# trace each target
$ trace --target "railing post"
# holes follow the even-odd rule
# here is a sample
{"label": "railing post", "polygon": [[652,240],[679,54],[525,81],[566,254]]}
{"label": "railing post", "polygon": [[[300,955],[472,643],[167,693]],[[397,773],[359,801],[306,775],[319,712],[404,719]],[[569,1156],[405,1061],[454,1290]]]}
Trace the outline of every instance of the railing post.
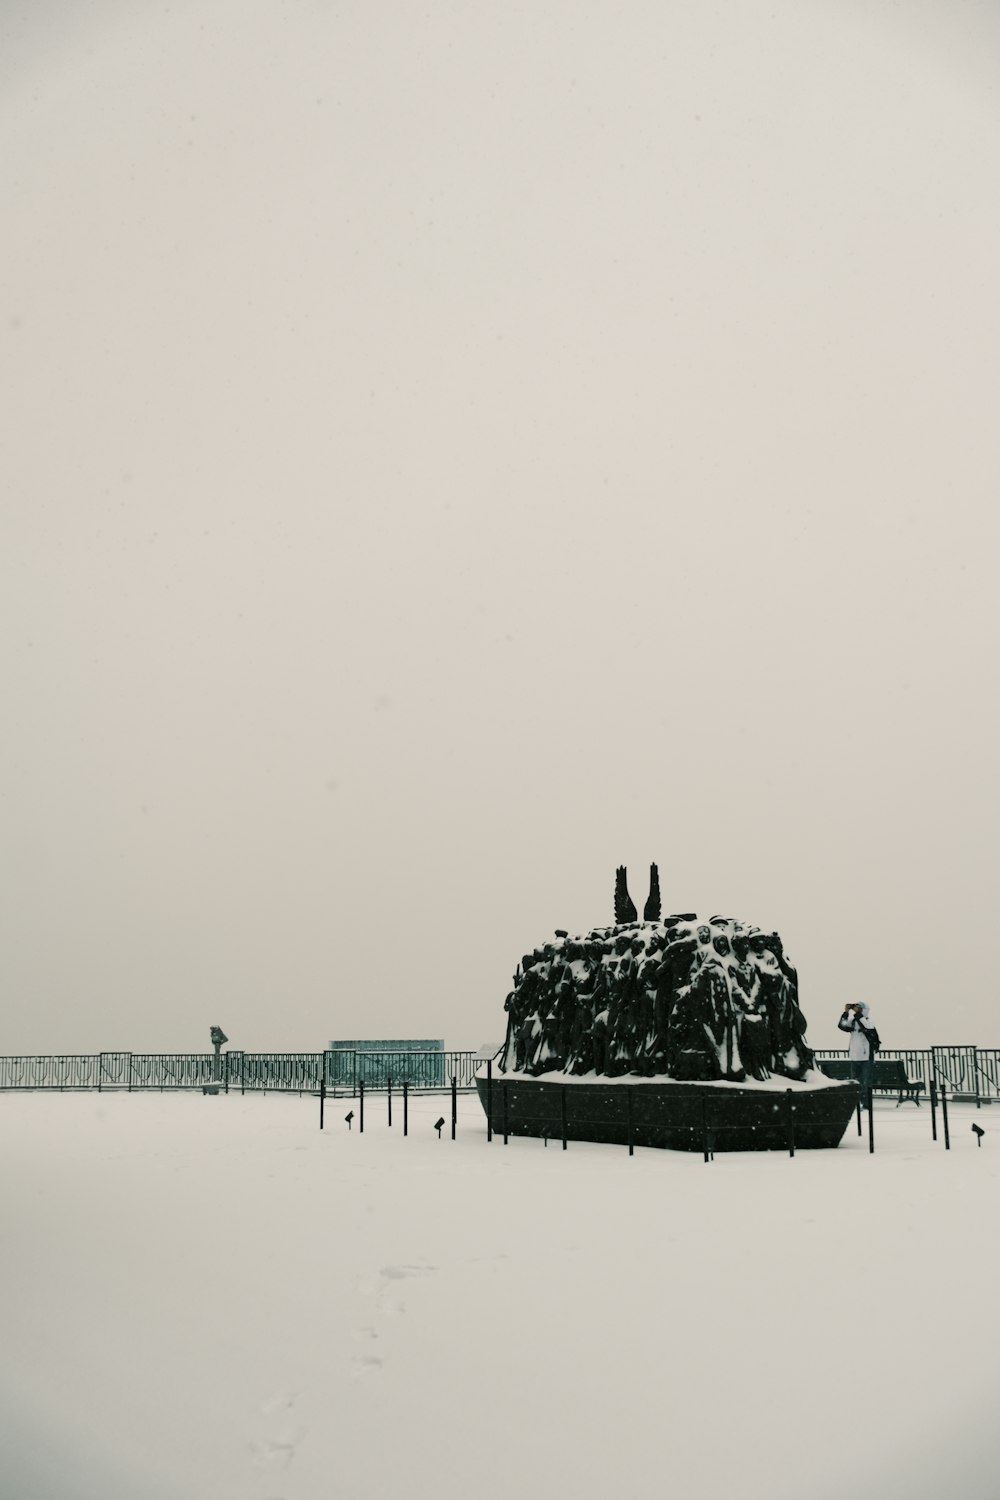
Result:
{"label": "railing post", "polygon": [[489,1144],[492,1140],[493,1131],[492,1124],[492,1059],[488,1059],[487,1064],[487,1079],[486,1096],[487,1106],[486,1110],[487,1116],[487,1140]]}
{"label": "railing post", "polygon": [[392,1128],[392,1082],[391,1073],[387,1075],[387,1113],[388,1127]]}
{"label": "railing post", "polygon": [[320,1081],[320,1130],[324,1130],[325,1097],[326,1099],[326,1084],[325,1078]]}
{"label": "railing post", "polygon": [[975,1101],[977,1110],[981,1107],[981,1102],[979,1080],[978,1046],[973,1046],[972,1049],[974,1082],[975,1088]]}
{"label": "railing post", "polygon": [[402,1088],[403,1092],[403,1134],[405,1138],[408,1133],[408,1081],[404,1081]]}
{"label": "railing post", "polygon": [[937,1100],[937,1087],[935,1079],[933,1077],[930,1082],[930,1095],[931,1111],[932,1133],[932,1140],[937,1142],[937,1126],[936,1122]]}
{"label": "railing post", "polygon": [[359,1132],[363,1134],[364,1128],[364,1081],[362,1078],[359,1082]]}
{"label": "railing post", "polygon": [[457,1112],[457,1077],[453,1073],[451,1092],[452,1097],[451,1120],[451,1138],[454,1142],[456,1138]]}
{"label": "railing post", "polygon": [[128,1085],[127,1091],[131,1094],[133,1083],[133,1055],[131,1052],[128,1054],[129,1058]]}

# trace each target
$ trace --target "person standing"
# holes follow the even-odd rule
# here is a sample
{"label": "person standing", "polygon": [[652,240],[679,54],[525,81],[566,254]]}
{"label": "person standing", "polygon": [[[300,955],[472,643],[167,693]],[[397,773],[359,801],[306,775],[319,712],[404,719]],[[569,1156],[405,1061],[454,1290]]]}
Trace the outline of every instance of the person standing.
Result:
{"label": "person standing", "polygon": [[869,1005],[864,1002],[855,1002],[847,1005],[838,1023],[838,1028],[849,1034],[848,1053],[851,1075],[859,1083],[861,1107],[870,1109],[871,1105],[874,1070],[874,1051],[870,1037],[877,1032],[871,1019]]}

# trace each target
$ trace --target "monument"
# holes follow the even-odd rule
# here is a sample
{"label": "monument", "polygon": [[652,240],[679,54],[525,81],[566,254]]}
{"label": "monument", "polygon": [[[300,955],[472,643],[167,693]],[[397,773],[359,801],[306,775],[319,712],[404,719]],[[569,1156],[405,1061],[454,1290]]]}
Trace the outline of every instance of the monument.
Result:
{"label": "monument", "polygon": [[628,893],[625,867],[616,871],[615,924],[574,936],[563,930],[522,958],[506,1001],[507,1035],[489,1079],[479,1070],[476,1086],[496,1128],[516,1134],[567,1135],[572,1138],[703,1149],[709,1137],[718,1149],[745,1150],[838,1145],[858,1097],[854,1083],[831,1082],[815,1068],[798,999],[797,976],[779,936],[730,917],[689,913],[661,918],[658,870],[654,863],[642,922]]}

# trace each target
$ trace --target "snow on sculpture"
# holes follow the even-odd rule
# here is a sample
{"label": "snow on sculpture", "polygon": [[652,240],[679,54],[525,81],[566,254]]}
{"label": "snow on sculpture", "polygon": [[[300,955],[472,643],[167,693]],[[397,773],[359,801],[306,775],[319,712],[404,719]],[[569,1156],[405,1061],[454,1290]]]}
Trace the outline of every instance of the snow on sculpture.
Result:
{"label": "snow on sculpture", "polygon": [[[727,917],[686,914],[655,921],[631,921],[573,936],[562,933],[524,957],[505,1005],[508,1015],[506,1041],[499,1059],[499,1070],[535,1076],[545,1073],[658,1076],[687,1081],[763,1081],[774,1075],[801,1081],[811,1069],[814,1055],[805,1042],[806,1023],[798,1004],[796,972],[784,955],[781,937]],[[624,906],[625,872],[621,867],[617,879],[616,910]]]}

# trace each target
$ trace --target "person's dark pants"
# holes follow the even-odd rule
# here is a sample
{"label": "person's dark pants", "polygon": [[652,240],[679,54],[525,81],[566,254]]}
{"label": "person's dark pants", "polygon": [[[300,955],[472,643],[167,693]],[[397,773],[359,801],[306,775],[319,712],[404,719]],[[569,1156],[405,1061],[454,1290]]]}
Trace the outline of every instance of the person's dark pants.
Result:
{"label": "person's dark pants", "polygon": [[851,1076],[858,1082],[860,1093],[860,1103],[862,1108],[871,1108],[873,1078],[874,1074],[874,1060],[870,1058],[866,1060],[850,1060],[850,1066]]}

